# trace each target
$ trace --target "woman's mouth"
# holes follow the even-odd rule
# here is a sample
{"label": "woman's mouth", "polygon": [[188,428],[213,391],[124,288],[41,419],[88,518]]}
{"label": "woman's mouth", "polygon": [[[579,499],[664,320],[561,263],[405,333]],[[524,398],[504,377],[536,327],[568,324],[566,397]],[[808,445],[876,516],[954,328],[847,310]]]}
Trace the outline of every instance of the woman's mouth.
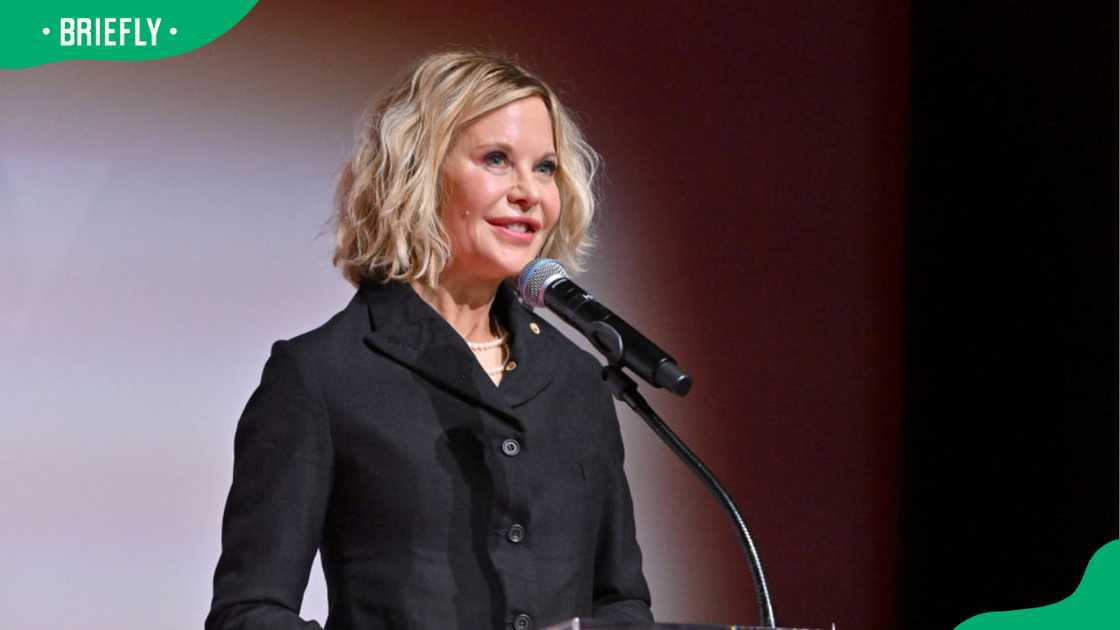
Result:
{"label": "woman's mouth", "polygon": [[496,218],[487,220],[496,230],[500,234],[506,237],[507,239],[517,243],[528,243],[532,241],[535,233],[540,227],[535,220],[527,218],[511,218]]}

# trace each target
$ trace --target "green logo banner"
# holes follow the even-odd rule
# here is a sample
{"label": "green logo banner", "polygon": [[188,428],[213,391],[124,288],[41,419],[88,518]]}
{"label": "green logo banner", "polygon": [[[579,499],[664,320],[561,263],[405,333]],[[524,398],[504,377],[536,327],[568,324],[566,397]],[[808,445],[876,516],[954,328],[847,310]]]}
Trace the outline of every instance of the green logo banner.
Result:
{"label": "green logo banner", "polygon": [[958,626],[955,630],[1034,630],[1077,629],[1094,630],[1106,628],[1120,628],[1120,541],[1111,541],[1097,551],[1089,562],[1081,583],[1069,597],[1051,605],[1037,608],[1015,611],[985,613],[971,618]]}
{"label": "green logo banner", "polygon": [[0,9],[0,69],[21,69],[60,61],[82,59],[120,61],[135,61],[165,58],[185,53],[210,43],[231,29],[255,6],[257,0],[130,0],[55,0],[25,1],[13,0]]}

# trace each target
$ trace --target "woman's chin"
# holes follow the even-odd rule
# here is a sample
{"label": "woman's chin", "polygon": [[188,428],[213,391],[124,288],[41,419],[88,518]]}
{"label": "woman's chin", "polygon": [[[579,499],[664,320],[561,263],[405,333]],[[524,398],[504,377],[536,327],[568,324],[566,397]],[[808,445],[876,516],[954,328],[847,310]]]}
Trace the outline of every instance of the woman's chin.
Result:
{"label": "woman's chin", "polygon": [[468,277],[487,282],[503,280],[520,275],[525,266],[534,260],[533,252],[524,249],[516,252],[496,252],[488,256],[473,256],[468,259],[462,258],[450,264],[444,271],[464,279]]}
{"label": "woman's chin", "polygon": [[526,265],[528,265],[534,258],[524,255],[519,256],[510,256],[499,259],[493,261],[493,267],[497,275],[504,279],[510,277],[519,275]]}

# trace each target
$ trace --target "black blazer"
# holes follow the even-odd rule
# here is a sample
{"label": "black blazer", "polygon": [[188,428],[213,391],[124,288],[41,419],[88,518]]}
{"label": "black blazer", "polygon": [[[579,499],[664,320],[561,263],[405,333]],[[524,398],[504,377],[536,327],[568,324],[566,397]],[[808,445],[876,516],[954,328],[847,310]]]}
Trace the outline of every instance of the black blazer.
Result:
{"label": "black blazer", "polygon": [[496,388],[453,328],[405,283],[364,284],[347,307],[319,328],[288,341],[277,342],[236,429],[233,481],[223,519],[222,552],[214,577],[214,595],[206,630],[319,628],[297,616],[316,550],[320,551],[329,596],[328,630],[532,628],[578,615],[627,622],[652,622],[623,463],[623,447],[612,401],[600,377],[600,364],[519,303],[511,289],[503,284],[494,306],[511,334],[512,365]]}

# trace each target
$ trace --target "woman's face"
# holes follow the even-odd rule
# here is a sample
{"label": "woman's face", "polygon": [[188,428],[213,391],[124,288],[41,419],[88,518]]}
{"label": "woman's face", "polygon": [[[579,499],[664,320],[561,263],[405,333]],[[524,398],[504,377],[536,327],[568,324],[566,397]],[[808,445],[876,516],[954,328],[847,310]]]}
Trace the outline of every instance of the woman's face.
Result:
{"label": "woman's face", "polygon": [[441,213],[443,224],[451,240],[452,257],[444,273],[481,281],[498,281],[517,274],[540,253],[560,214],[560,196],[555,177],[557,165],[550,115],[542,99],[534,96],[521,99],[484,114],[463,129],[446,157],[443,168],[445,200]]}

